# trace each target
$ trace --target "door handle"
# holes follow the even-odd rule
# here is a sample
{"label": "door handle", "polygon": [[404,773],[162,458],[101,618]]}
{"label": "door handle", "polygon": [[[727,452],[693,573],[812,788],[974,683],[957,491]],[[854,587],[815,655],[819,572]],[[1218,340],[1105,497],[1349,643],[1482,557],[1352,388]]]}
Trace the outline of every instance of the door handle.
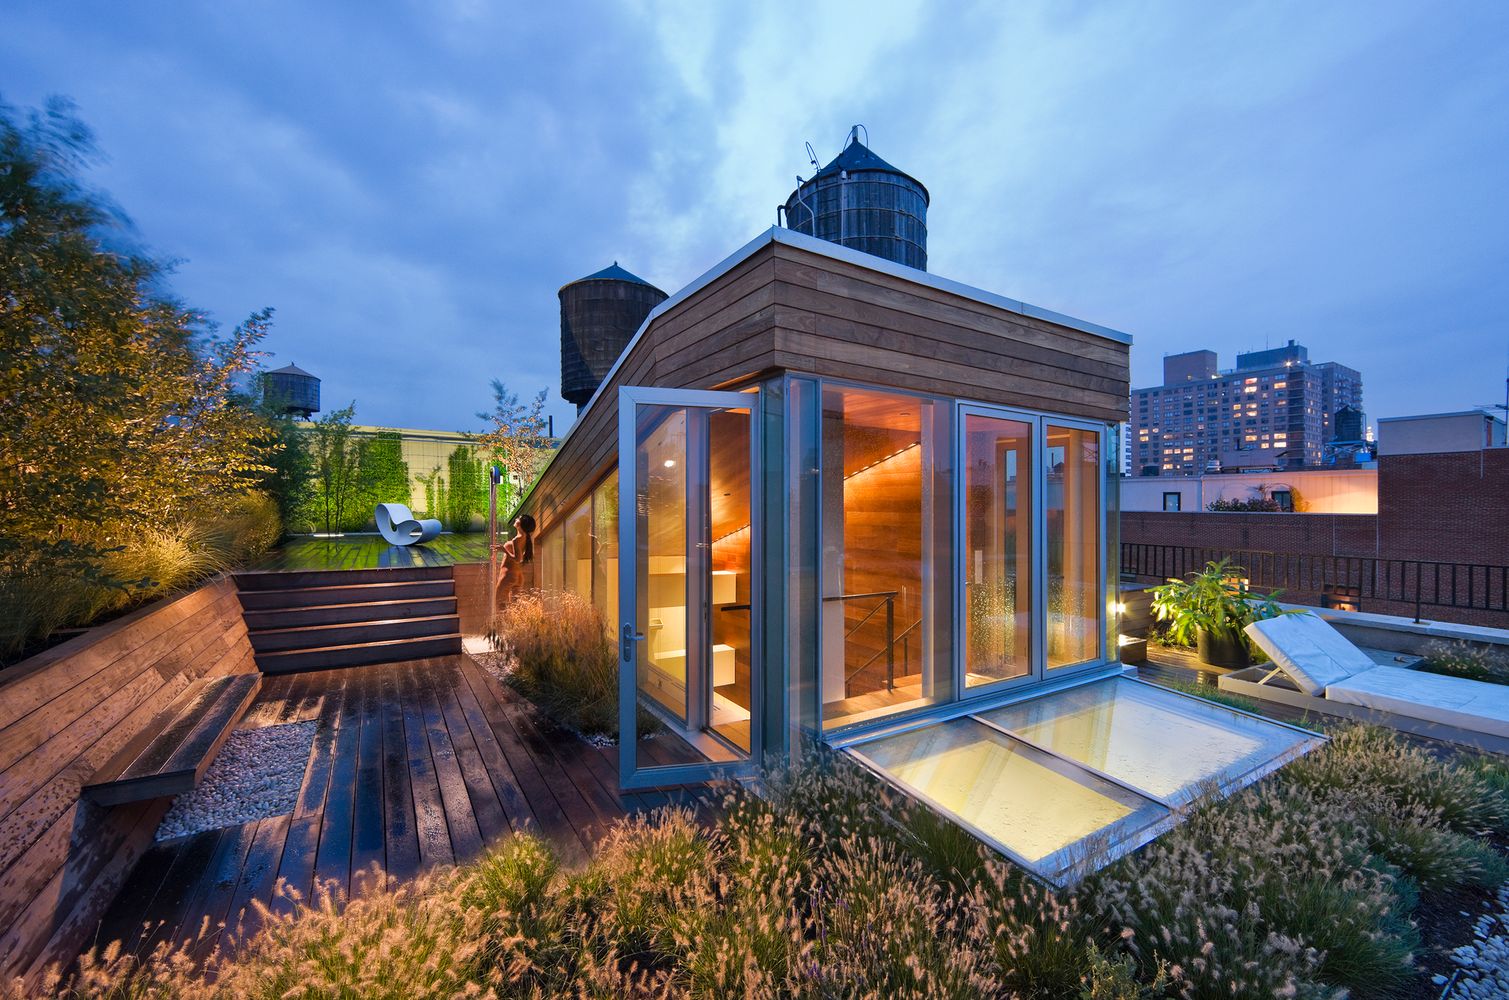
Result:
{"label": "door handle", "polygon": [[633,659],[635,642],[644,640],[645,636],[637,631],[633,623],[626,623],[622,625],[621,636],[621,657],[626,663]]}

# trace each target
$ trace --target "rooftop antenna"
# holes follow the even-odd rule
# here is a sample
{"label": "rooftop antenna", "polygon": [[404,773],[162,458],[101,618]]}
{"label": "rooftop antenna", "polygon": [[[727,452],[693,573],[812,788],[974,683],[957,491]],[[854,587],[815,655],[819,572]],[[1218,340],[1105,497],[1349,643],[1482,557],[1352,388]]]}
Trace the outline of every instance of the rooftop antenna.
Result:
{"label": "rooftop antenna", "polygon": [[[815,214],[815,209],[807,205],[802,194],[802,188],[805,182],[801,177],[796,175],[797,186],[795,194],[797,201],[807,211],[812,227],[812,235],[816,237],[817,233]],[[809,141],[804,143],[805,150],[814,172],[814,177],[821,170],[813,145]]]}
{"label": "rooftop antenna", "polygon": [[865,131],[863,145],[869,148],[869,140],[867,127],[862,124],[855,124],[851,129],[849,133],[848,140],[845,145],[847,145],[857,140],[861,130]]}

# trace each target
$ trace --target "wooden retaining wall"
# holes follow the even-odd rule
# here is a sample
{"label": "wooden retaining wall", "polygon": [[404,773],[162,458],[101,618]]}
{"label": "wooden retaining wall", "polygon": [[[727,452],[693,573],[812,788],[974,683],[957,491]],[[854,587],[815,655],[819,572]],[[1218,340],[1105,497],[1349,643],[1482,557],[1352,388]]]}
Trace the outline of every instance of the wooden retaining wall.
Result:
{"label": "wooden retaining wall", "polygon": [[34,983],[48,964],[68,962],[91,939],[100,917],[151,840],[170,800],[106,808],[79,799],[81,785],[197,678],[256,670],[234,584],[226,577],[91,630],[0,673],[0,977],[21,976]]}

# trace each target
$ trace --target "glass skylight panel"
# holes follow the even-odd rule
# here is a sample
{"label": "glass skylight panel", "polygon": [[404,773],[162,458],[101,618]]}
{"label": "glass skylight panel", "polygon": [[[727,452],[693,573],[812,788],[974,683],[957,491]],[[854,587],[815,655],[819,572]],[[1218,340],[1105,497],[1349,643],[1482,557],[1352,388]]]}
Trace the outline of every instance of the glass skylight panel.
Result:
{"label": "glass skylight panel", "polygon": [[1061,885],[1138,847],[1175,823],[1186,805],[1202,797],[1228,794],[1325,742],[1317,735],[1131,679],[1111,677],[982,711],[960,705],[961,716],[850,743],[846,749],[887,780],[958,823],[1040,877]]}
{"label": "glass skylight panel", "polygon": [[970,719],[956,719],[872,740],[852,750],[910,792],[953,816],[1037,872],[1052,879],[1086,854],[1097,852],[1109,841],[1128,838],[1167,817],[1169,811],[1156,803]]}
{"label": "glass skylight panel", "polygon": [[1115,678],[980,713],[980,717],[1049,751],[1077,761],[1162,800],[1178,803],[1190,800],[1210,786],[1224,786],[1255,771],[1267,771],[1315,744],[1314,736],[1199,699],[1128,679]]}

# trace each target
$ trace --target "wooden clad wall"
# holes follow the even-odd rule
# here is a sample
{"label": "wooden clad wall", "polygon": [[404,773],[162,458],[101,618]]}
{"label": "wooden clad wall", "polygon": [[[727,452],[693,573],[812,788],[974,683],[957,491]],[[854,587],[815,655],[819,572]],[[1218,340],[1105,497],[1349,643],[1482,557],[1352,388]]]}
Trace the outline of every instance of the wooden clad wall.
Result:
{"label": "wooden clad wall", "polygon": [[68,962],[94,931],[98,919],[152,839],[168,800],[107,808],[79,800],[80,786],[197,678],[256,670],[234,585],[227,577],[94,629],[0,673],[0,977],[23,976],[33,980],[49,962]]}
{"label": "wooden clad wall", "polygon": [[522,509],[534,515],[542,532],[564,517],[617,461],[617,387],[627,385],[696,388],[722,387],[773,368],[776,310],[773,299],[774,269],[769,250],[757,253],[659,318],[626,358],[600,398],[580,418],[580,422]]}
{"label": "wooden clad wall", "polygon": [[778,242],[772,249],[781,328],[776,345],[777,367],[914,391],[1046,411],[1111,422],[1128,419],[1129,346],[1101,337]]}
{"label": "wooden clad wall", "polygon": [[1129,384],[1129,345],[852,263],[773,239],[728,271],[656,318],[576,428],[524,507],[546,531],[616,462],[617,388],[626,384],[685,389],[729,387],[787,370],[943,396],[1015,406],[1107,422],[1126,420]]}

